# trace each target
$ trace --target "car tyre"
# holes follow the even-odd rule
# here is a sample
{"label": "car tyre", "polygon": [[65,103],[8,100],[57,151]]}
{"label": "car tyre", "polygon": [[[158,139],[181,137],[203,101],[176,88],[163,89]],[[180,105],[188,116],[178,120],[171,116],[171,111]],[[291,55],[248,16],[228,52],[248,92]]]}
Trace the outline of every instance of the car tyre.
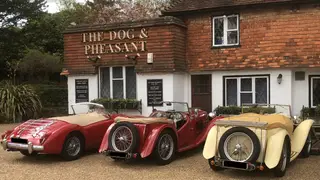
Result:
{"label": "car tyre", "polygon": [[25,156],[30,157],[32,157],[38,155],[38,152],[32,152],[31,154],[26,150],[21,150],[20,153]]}
{"label": "car tyre", "polygon": [[286,137],[284,142],[281,155],[280,160],[278,164],[273,170],[276,177],[283,177],[285,175],[287,168],[288,165],[290,161],[290,156],[291,152],[290,141],[288,137]]}
{"label": "car tyre", "polygon": [[85,144],[83,136],[79,133],[77,133],[73,132],[75,133],[70,133],[65,139],[65,141],[63,145],[63,150],[62,148],[61,156],[67,161],[72,161],[78,159],[82,156],[84,152]]}
{"label": "car tyre", "polygon": [[243,127],[235,127],[226,131],[221,137],[219,143],[218,150],[220,155],[222,159],[224,159],[232,161],[232,159],[229,159],[224,151],[224,144],[228,137],[233,134],[238,132],[243,133],[249,136],[249,138],[251,138],[253,145],[253,151],[251,157],[245,162],[257,162],[255,161],[259,158],[261,147],[260,142],[258,138],[254,132],[247,128]]}
{"label": "car tyre", "polygon": [[132,138],[131,145],[128,150],[125,151],[126,153],[133,152],[137,151],[137,149],[139,146],[139,141],[140,139],[138,130],[135,126],[135,125],[129,122],[119,122],[118,124],[117,122],[111,130],[109,134],[110,134],[108,138],[109,149],[113,151],[117,151],[115,147],[113,147],[113,139],[112,141],[113,135],[118,128],[124,127],[128,128],[131,132],[132,134]]}
{"label": "car tyre", "polygon": [[215,171],[220,171],[224,170],[224,168],[217,166],[213,163],[212,164],[212,160],[214,160],[214,158],[212,158],[208,160],[209,165],[212,170]]}
{"label": "car tyre", "polygon": [[160,165],[165,165],[169,164],[174,160],[176,151],[176,137],[174,133],[170,130],[167,129],[167,130],[162,131],[158,138],[154,147],[153,153],[152,155],[156,161],[157,164]]}
{"label": "car tyre", "polygon": [[304,146],[303,149],[300,154],[300,157],[304,158],[308,158],[310,156],[311,152],[312,145],[311,132],[309,132],[309,133]]}

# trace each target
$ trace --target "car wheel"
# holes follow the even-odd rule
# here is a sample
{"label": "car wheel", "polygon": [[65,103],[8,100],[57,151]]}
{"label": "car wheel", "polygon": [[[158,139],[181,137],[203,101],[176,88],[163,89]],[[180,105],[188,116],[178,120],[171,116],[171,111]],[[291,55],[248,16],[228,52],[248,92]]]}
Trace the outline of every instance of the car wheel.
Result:
{"label": "car wheel", "polygon": [[260,147],[260,142],[258,138],[254,132],[247,128],[243,127],[235,127],[228,130],[224,133],[220,139],[218,148],[221,158],[226,160],[238,162],[250,162],[255,163],[258,158],[260,153],[261,145]]}
{"label": "car wheel", "polygon": [[61,155],[65,160],[70,161],[75,160],[81,157],[84,151],[84,146],[85,148],[84,141],[84,140],[81,134],[79,133],[72,133],[68,135],[65,140],[61,154]]}
{"label": "car wheel", "polygon": [[310,156],[311,152],[312,144],[311,134],[309,131],[309,133],[304,146],[302,152],[301,150],[300,156],[303,158],[308,158]]}
{"label": "car wheel", "polygon": [[277,166],[273,169],[274,171],[274,175],[277,177],[283,177],[285,175],[287,167],[290,161],[290,156],[291,150],[290,143],[288,138],[286,138],[284,142],[281,155],[280,160]]}
{"label": "car wheel", "polygon": [[135,152],[139,146],[139,134],[137,129],[132,123],[126,122],[119,122],[111,129],[110,134],[108,140],[109,148],[114,151],[119,152],[129,153],[130,152]]}
{"label": "car wheel", "polygon": [[34,156],[38,155],[38,152],[32,152],[31,154],[27,151],[25,150],[23,150],[19,152],[22,154],[22,155],[30,157],[30,156]]}
{"label": "car wheel", "polygon": [[220,171],[225,169],[221,167],[215,165],[214,160],[214,158],[212,158],[208,160],[209,165],[212,170],[215,171]]}
{"label": "car wheel", "polygon": [[155,159],[158,165],[166,165],[172,162],[175,156],[176,148],[176,136],[169,130],[164,130],[159,136],[155,145],[153,152],[153,156]]}

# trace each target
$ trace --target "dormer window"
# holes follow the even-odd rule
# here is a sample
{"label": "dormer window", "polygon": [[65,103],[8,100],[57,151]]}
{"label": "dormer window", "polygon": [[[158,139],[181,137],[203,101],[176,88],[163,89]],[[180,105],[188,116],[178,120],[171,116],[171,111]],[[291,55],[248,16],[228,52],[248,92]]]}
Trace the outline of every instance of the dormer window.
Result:
{"label": "dormer window", "polygon": [[230,15],[228,16],[221,16],[213,17],[213,45],[214,47],[229,46],[234,46],[239,45],[239,15]]}

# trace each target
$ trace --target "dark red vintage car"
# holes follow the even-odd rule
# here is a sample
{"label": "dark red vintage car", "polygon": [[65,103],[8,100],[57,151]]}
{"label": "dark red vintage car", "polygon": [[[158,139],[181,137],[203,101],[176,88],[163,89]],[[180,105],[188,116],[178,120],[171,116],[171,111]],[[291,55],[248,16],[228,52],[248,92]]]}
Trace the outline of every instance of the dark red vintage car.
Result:
{"label": "dark red vintage car", "polygon": [[110,125],[103,139],[99,152],[111,157],[116,160],[125,160],[153,156],[159,165],[169,164],[174,158],[176,152],[182,152],[197,147],[204,142],[209,130],[214,124],[213,114],[209,114],[202,110],[195,108],[189,108],[188,103],[176,102],[161,102],[162,105],[161,110],[154,110],[152,114],[149,117],[139,118],[115,117],[113,125]]}
{"label": "dark red vintage car", "polygon": [[8,151],[19,151],[26,156],[32,156],[39,153],[52,154],[59,154],[67,160],[74,160],[79,158],[85,150],[94,149],[98,150],[104,135],[109,125],[113,123],[112,119],[117,116],[106,113],[102,105],[93,103],[78,103],[72,107],[75,115],[34,120],[28,120],[15,128],[4,133],[1,137],[1,144],[4,149]]}

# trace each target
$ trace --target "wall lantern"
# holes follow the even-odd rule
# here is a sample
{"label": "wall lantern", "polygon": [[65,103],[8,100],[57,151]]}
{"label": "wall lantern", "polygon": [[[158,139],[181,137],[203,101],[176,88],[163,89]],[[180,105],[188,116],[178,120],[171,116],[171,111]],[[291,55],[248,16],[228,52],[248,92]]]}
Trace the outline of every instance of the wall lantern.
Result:
{"label": "wall lantern", "polygon": [[279,74],[277,78],[278,85],[279,84],[283,83],[282,82],[282,79],[283,75],[281,74]]}
{"label": "wall lantern", "polygon": [[68,70],[64,68],[60,74],[62,76],[68,76],[70,74]]}
{"label": "wall lantern", "polygon": [[134,56],[125,55],[126,58],[133,61],[135,65],[137,64],[137,60],[140,56],[140,54],[138,53]]}

